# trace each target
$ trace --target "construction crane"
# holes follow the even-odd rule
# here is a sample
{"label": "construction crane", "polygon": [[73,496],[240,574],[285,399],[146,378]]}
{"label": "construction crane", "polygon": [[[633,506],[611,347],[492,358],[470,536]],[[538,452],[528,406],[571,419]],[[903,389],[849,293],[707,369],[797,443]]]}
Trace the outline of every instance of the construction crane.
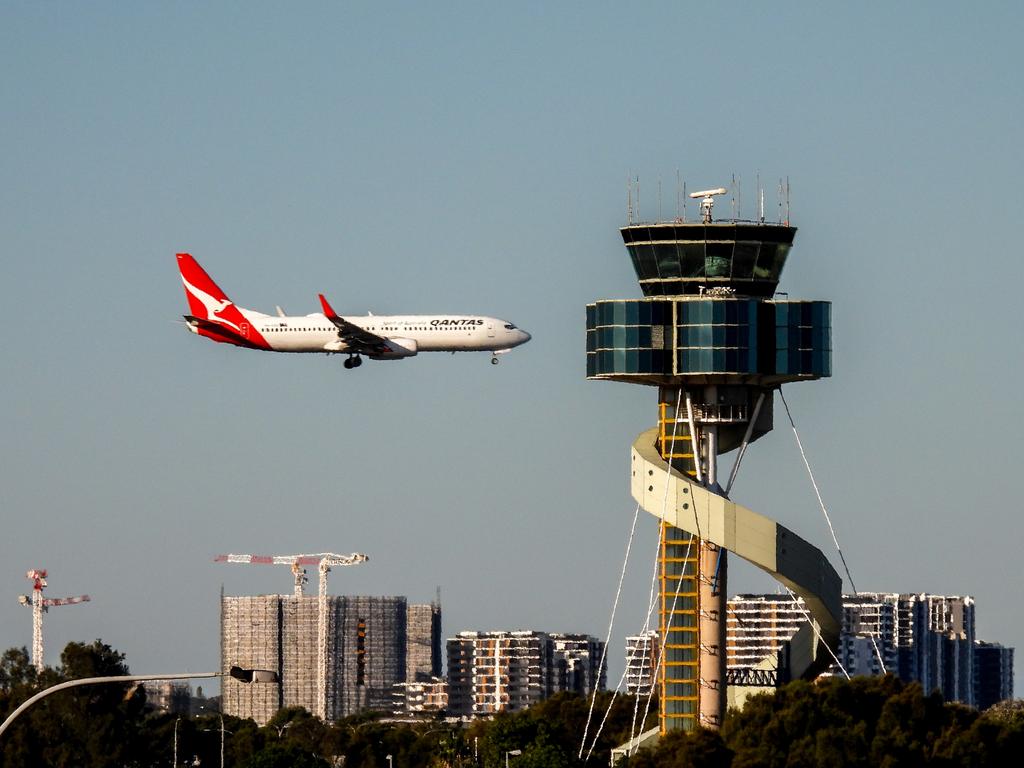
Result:
{"label": "construction crane", "polygon": [[44,649],[42,625],[42,616],[50,607],[76,604],[91,601],[89,595],[61,598],[43,598],[43,591],[47,586],[47,571],[43,569],[34,569],[26,572],[26,578],[33,581],[33,590],[31,596],[21,594],[18,599],[22,605],[31,606],[33,613],[33,628],[32,663],[38,672],[42,673],[44,669]]}
{"label": "construction crane", "polygon": [[327,652],[328,640],[333,630],[333,613],[328,611],[327,590],[327,575],[332,567],[357,565],[369,560],[368,556],[361,553],[342,555],[331,553],[273,555],[229,554],[216,556],[215,562],[247,564],[263,564],[290,565],[293,575],[295,597],[304,597],[304,586],[308,581],[304,565],[317,565],[319,578],[318,587],[317,679],[317,690],[316,713],[324,722],[333,708],[328,700],[327,687]]}

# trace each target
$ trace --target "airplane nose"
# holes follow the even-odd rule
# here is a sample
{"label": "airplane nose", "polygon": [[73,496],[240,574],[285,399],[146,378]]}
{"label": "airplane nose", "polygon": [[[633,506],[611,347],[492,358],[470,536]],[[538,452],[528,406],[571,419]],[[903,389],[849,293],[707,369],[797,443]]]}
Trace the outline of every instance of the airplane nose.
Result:
{"label": "airplane nose", "polygon": [[521,339],[520,343],[524,343],[528,342],[532,338],[531,334],[525,331],[520,330],[521,335]]}

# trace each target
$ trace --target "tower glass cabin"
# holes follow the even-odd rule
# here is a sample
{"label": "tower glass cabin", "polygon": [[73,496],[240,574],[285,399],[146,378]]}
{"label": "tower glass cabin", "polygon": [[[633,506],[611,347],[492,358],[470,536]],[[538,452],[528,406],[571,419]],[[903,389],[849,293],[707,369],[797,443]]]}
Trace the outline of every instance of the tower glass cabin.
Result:
{"label": "tower glass cabin", "polygon": [[[656,386],[658,390],[658,450],[663,461],[717,495],[727,496],[734,476],[725,481],[719,476],[717,457],[750,443],[773,429],[773,392],[784,383],[831,376],[831,317],[829,301],[776,300],[776,290],[797,230],[786,223],[711,220],[709,204],[703,223],[676,221],[627,225],[620,229],[644,298],[598,301],[587,306],[587,378]],[[726,609],[727,551],[706,539],[695,516],[689,531],[661,522],[659,556],[659,639],[662,649],[658,680],[660,699],[660,732],[719,725],[726,707]]]}

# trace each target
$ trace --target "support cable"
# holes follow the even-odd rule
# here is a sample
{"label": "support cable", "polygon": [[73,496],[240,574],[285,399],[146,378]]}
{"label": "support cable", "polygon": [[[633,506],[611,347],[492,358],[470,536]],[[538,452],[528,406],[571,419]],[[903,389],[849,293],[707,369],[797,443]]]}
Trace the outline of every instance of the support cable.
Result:
{"label": "support cable", "polygon": [[[677,401],[673,415],[673,424],[671,448],[669,452],[669,464],[671,467],[671,457],[674,452],[678,430],[679,418],[679,409],[681,408],[683,392],[681,387],[677,394]],[[618,687],[612,697],[587,753],[586,759],[589,760],[599,737],[608,718],[618,692]],[[688,393],[687,402],[689,416],[691,444],[691,449],[693,453],[695,466],[699,467],[698,450],[696,446],[696,436],[692,428],[693,420]],[[660,669],[661,660],[664,654],[666,632],[661,641],[658,665],[655,670],[655,680]],[[650,701],[654,688],[654,679],[652,683],[644,710],[644,715],[641,723],[646,722]],[[631,725],[631,742],[634,737],[633,730],[636,725],[636,719],[639,702],[639,695],[634,704],[634,713]],[[666,482],[662,506],[662,520],[666,511],[669,492],[669,483]],[[659,545],[656,554],[654,576],[657,577],[657,555],[660,551],[661,545],[661,528],[659,525]],[[650,616],[655,601],[651,598],[649,605],[645,626],[649,626]],[[583,744],[578,755],[582,757]],[[685,575],[685,560],[682,571]],[[689,556],[689,543],[686,556]],[[652,597],[654,583],[652,579]],[[584,745],[586,740],[586,731],[584,737]],[[678,598],[678,587],[675,591]],[[675,606],[675,601],[673,601],[673,611]],[[637,514],[639,510],[638,503]]]}
{"label": "support cable", "polygon": [[802,602],[787,585],[786,589],[795,604],[804,616],[817,638],[825,647],[843,673],[847,680],[851,680],[848,672],[831,648],[822,638],[817,626],[806,610]]}
{"label": "support cable", "polygon": [[[679,577],[673,592],[673,601],[667,615],[670,623],[677,605],[679,593],[686,575],[686,568],[690,558],[693,542],[695,538],[700,542],[701,536],[699,520],[695,503],[693,504],[694,520],[696,536],[691,534],[687,544],[687,548],[683,559]],[[690,431],[694,465],[700,480],[701,448],[699,438],[699,434],[696,430],[692,402],[688,391],[686,396],[687,418]],[[660,675],[665,656],[665,648],[667,644],[668,626],[660,639],[659,656],[655,671],[655,679]],[[645,703],[644,713],[642,722],[645,722],[649,711],[654,689],[652,684]],[[698,561],[695,565],[693,576],[695,587],[699,592],[699,544],[698,546]],[[663,500],[662,520],[665,514],[665,505]],[[666,481],[666,501],[668,492],[668,485]],[[697,684],[699,690],[699,671]],[[677,414],[680,403],[677,403]],[[663,701],[660,706],[666,706]]]}
{"label": "support cable", "polygon": [[[640,506],[638,501],[635,510],[624,559],[613,604],[604,647],[598,668],[598,678],[600,678],[601,671],[604,667],[613,629],[616,613],[632,545],[639,516]],[[594,681],[590,705],[578,757],[582,757],[582,753],[586,742],[598,690],[598,681]]]}
{"label": "support cable", "polygon": [[[780,386],[779,392],[800,453],[827,524],[840,557],[848,580],[855,596],[859,596],[853,578],[838,540],[836,533],[812,471],[787,402]],[[887,673],[887,669],[877,644],[874,633],[870,633],[869,637],[878,660],[883,674]],[[881,620],[879,620],[879,631],[881,627]]]}

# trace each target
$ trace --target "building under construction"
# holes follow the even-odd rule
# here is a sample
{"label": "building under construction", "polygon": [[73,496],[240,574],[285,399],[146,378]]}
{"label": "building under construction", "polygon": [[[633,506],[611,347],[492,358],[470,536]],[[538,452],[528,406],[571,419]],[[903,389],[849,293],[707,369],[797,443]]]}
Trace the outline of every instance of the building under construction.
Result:
{"label": "building under construction", "polygon": [[[409,674],[440,676],[440,604],[409,606],[405,597],[379,597],[267,595],[252,597],[221,597],[221,667],[224,674],[223,713],[253,719],[262,726],[282,707],[301,706],[331,721],[364,710],[391,710],[394,684],[406,682]],[[226,676],[231,666],[277,671],[281,682],[270,684],[244,684]],[[326,601],[325,661],[324,684],[319,680],[321,665],[319,641],[321,599]],[[425,662],[423,649],[433,649]]]}

